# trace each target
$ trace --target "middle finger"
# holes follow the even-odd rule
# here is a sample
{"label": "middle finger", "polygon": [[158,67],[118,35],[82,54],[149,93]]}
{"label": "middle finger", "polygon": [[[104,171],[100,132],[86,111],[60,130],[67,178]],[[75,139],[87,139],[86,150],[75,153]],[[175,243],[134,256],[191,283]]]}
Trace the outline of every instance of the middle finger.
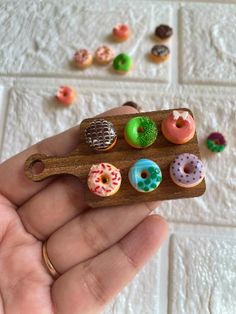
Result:
{"label": "middle finger", "polygon": [[60,275],[75,265],[97,255],[125,236],[128,232],[136,226],[158,206],[158,202],[152,202],[150,203],[135,204],[128,206],[117,206],[110,208],[91,209],[82,213],[63,226],[50,236],[47,242],[47,252],[50,260]]}

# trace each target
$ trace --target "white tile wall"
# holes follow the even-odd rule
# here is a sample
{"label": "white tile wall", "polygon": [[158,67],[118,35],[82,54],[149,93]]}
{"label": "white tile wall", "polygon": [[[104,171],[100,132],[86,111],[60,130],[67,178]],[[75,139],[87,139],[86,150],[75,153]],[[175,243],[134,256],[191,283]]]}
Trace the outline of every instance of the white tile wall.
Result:
{"label": "white tile wall", "polygon": [[236,233],[220,228],[217,230],[213,228],[197,227],[193,226],[190,228],[184,228],[170,238],[170,253],[169,292],[169,313],[190,313],[194,314],[203,313],[229,313],[234,314],[236,306],[235,290],[236,280],[235,268],[236,262]]}
{"label": "white tile wall", "polygon": [[181,31],[179,34],[181,52],[180,57],[181,80],[185,83],[198,83],[203,84],[207,83],[216,84],[236,84],[236,72],[234,71],[236,63],[236,33],[234,27],[236,20],[236,5],[214,4],[207,4],[200,4],[184,5],[180,10],[180,23]]}
{"label": "white tile wall", "polygon": [[[0,36],[0,57],[2,61],[0,65],[0,73],[19,74],[28,74],[38,76],[56,76],[69,77],[73,76],[86,77],[94,77],[107,79],[114,78],[112,67],[103,67],[94,65],[85,71],[77,70],[71,61],[76,49],[86,47],[93,53],[100,44],[106,43],[110,45],[116,53],[126,52],[135,59],[135,70],[125,77],[119,76],[119,80],[126,79],[140,80],[140,78],[154,81],[167,82],[169,78],[169,70],[170,62],[154,68],[147,55],[155,43],[151,35],[157,24],[162,23],[171,24],[171,7],[167,5],[157,6],[150,3],[144,6],[139,4],[135,5],[116,5],[109,7],[96,3],[90,6],[83,6],[79,0],[72,0],[68,6],[68,1],[34,1],[13,1],[0,6],[1,13],[0,22],[2,29]],[[115,43],[110,36],[112,27],[120,21],[124,21],[130,25],[133,31],[131,39],[124,43]],[[25,19],[27,13],[31,18]]]}
{"label": "white tile wall", "polygon": [[[200,1],[173,2],[161,1],[97,1],[92,5],[85,6],[81,1],[52,0],[46,1],[13,1],[0,2],[0,126],[1,160],[10,157],[38,140],[71,127],[85,118],[119,105],[128,100],[136,101],[146,111],[162,108],[169,108],[185,105],[192,109],[196,117],[202,156],[207,170],[207,191],[204,196],[196,199],[164,202],[158,211],[170,222],[170,237],[160,252],[144,268],[131,284],[108,306],[104,313],[121,314],[209,314],[236,314],[236,180],[236,126],[235,122],[236,112],[236,54],[235,20],[236,6],[231,4]],[[102,42],[110,43],[117,52],[123,50],[128,51],[134,58],[136,66],[128,76],[121,77],[114,74],[107,68],[92,67],[84,72],[76,70],[69,63],[76,47],[89,47],[93,50]],[[162,22],[170,23],[174,28],[175,34],[171,44],[172,57],[169,62],[159,66],[151,63],[147,60],[146,55],[154,43],[151,35],[157,25]],[[215,130],[224,132],[228,141],[228,147],[222,155],[212,156],[204,146],[204,140],[208,133]],[[134,30],[133,38],[126,43],[116,45],[110,42],[109,33],[113,25],[120,20],[126,20]],[[79,95],[76,104],[69,108],[62,108],[57,105],[53,97],[57,89],[62,83],[75,87]]]}

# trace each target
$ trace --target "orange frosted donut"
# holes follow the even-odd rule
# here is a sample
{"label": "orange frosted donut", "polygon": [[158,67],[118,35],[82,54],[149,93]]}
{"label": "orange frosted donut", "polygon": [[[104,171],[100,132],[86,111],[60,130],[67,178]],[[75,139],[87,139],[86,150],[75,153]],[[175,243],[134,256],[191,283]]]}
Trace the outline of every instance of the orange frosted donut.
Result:
{"label": "orange frosted donut", "polygon": [[94,165],[93,165],[90,170],[88,177],[88,186],[91,192],[99,196],[104,197],[110,196],[114,194],[119,190],[121,183],[121,177],[120,170],[111,164],[107,163],[102,163]]}
{"label": "orange frosted donut", "polygon": [[60,86],[58,90],[56,96],[57,100],[64,105],[67,106],[71,105],[75,100],[76,96],[76,92],[71,88],[67,86]]}
{"label": "orange frosted donut", "polygon": [[188,111],[179,110],[175,110],[169,114],[162,122],[162,132],[166,139],[173,143],[178,144],[183,144],[191,140],[193,137],[195,133],[195,122],[193,118]]}
{"label": "orange frosted donut", "polygon": [[126,24],[117,24],[113,29],[112,33],[114,38],[118,41],[124,41],[128,39],[130,35],[130,29],[128,25]]}

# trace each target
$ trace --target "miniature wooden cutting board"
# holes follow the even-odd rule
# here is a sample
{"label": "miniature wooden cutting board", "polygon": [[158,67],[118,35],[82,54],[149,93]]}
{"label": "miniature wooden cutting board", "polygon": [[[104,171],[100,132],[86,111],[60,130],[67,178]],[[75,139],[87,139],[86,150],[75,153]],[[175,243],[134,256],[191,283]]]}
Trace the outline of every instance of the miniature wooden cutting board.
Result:
{"label": "miniature wooden cutting board", "polygon": [[[169,176],[169,166],[176,156],[183,153],[192,153],[200,158],[200,154],[196,132],[192,139],[188,143],[180,145],[173,144],[166,140],[161,131],[161,122],[172,110],[167,110],[107,117],[102,117],[113,123],[117,133],[118,138],[117,143],[112,149],[106,152],[94,152],[85,141],[84,131],[95,118],[83,120],[80,126],[80,139],[78,148],[69,155],[61,157],[47,156],[39,154],[33,155],[28,158],[25,164],[25,172],[28,178],[34,181],[41,181],[53,175],[70,174],[78,177],[84,185],[87,203],[93,208],[98,207],[133,204],[135,203],[152,201],[194,197],[201,196],[206,190],[205,179],[197,186],[190,188],[185,188],[175,185]],[[89,191],[87,184],[87,177],[90,169],[93,164],[101,163],[102,162],[107,162],[112,164],[121,171],[122,183],[118,192],[114,195],[107,197],[101,197],[96,195]],[[135,190],[129,183],[128,174],[129,169],[139,158],[146,158],[155,161],[161,168],[163,180],[156,190],[148,193],[142,193]],[[124,139],[124,128],[126,123],[135,116],[148,116],[156,122],[159,133],[157,139],[153,145],[145,149],[136,149],[130,146]],[[37,162],[41,162],[44,168],[42,172],[36,174],[32,172],[33,166]],[[179,108],[175,110],[186,110],[193,116],[190,110],[183,108]]]}

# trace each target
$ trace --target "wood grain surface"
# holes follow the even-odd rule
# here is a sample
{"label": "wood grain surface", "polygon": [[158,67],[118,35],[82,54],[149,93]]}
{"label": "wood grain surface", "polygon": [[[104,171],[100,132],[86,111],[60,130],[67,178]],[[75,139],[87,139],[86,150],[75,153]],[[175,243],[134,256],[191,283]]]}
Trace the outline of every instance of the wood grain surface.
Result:
{"label": "wood grain surface", "polygon": [[[182,145],[173,144],[166,140],[161,131],[161,122],[172,110],[159,111],[116,116],[102,117],[114,124],[118,137],[117,143],[114,148],[106,152],[95,152],[85,142],[84,131],[95,118],[83,120],[80,126],[80,143],[77,149],[67,156],[61,157],[46,156],[37,154],[29,157],[25,164],[25,173],[32,181],[40,181],[53,175],[70,174],[78,177],[84,185],[87,203],[93,208],[107,206],[124,205],[142,202],[158,200],[166,200],[201,196],[205,191],[205,180],[195,187],[189,188],[182,188],[173,183],[169,174],[169,165],[177,155],[184,153],[191,153],[200,157],[200,153],[196,133],[191,141]],[[91,166],[101,162],[107,162],[112,164],[121,171],[122,179],[122,183],[120,189],[115,195],[108,197],[101,197],[96,195],[89,191],[87,184],[87,177]],[[146,158],[155,161],[161,168],[163,179],[161,183],[157,189],[148,193],[142,193],[135,190],[130,184],[128,178],[128,172],[130,167],[140,158]],[[145,149],[136,149],[130,146],[124,139],[124,125],[133,117],[142,115],[149,117],[155,121],[157,125],[159,133],[157,139],[153,145]],[[38,173],[33,173],[31,166],[37,162],[41,162],[44,168],[42,172]],[[189,111],[192,116],[191,111],[185,108],[178,108]]]}

